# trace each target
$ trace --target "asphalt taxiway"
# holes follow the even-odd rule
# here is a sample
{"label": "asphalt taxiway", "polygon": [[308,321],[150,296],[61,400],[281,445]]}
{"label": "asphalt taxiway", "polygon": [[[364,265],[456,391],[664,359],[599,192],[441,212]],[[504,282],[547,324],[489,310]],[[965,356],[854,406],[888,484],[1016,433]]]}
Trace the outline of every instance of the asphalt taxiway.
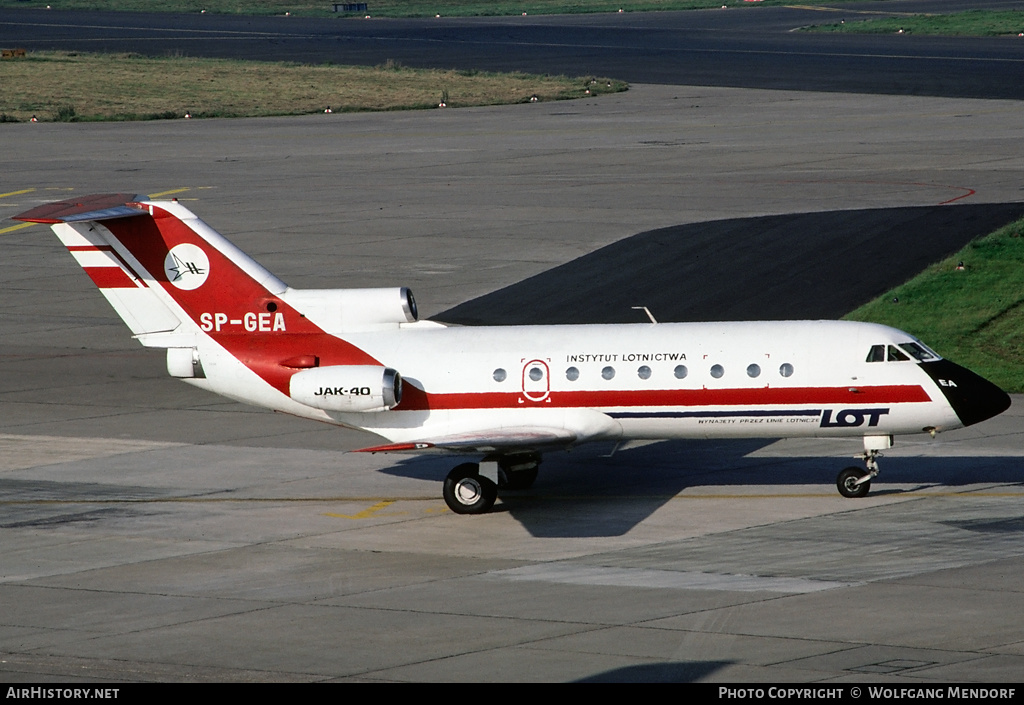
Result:
{"label": "asphalt taxiway", "polygon": [[369,65],[397,62],[406,66],[566,74],[570,76],[610,76],[636,83],[731,86],[735,87],[990,98],[1024,99],[1024,41],[1014,37],[989,38],[815,33],[799,31],[803,26],[878,17],[952,12],[967,9],[1021,10],[1023,0],[891,0],[867,5],[861,2],[753,8],[742,3],[725,3],[729,8],[684,12],[459,18],[385,19],[356,17],[306,18],[278,16],[252,17],[195,13],[182,15],[30,9],[0,10],[0,46],[85,51],[132,52],[156,56],[177,55]]}
{"label": "asphalt taxiway", "polygon": [[[547,457],[534,489],[502,497],[492,514],[465,518],[446,511],[439,489],[451,459],[347,454],[375,438],[243,407],[167,379],[160,353],[140,349],[48,229],[2,221],[0,282],[6,303],[0,317],[0,678],[6,681],[566,681],[570,680],[845,681],[1013,681],[1024,671],[1023,400],[1000,417],[965,431],[897,441],[867,499],[840,499],[832,481],[859,445],[808,441],[657,443],[616,451],[602,445]],[[649,230],[719,220],[845,210],[853,223],[875,208],[906,209],[961,203],[1002,208],[1022,200],[1024,137],[1019,102],[638,85],[627,93],[577,102],[411,113],[143,123],[4,125],[3,216],[72,194],[119,191],[174,195],[287,282],[298,287],[410,285],[428,317]],[[737,301],[758,298],[758,289],[714,277],[715,255],[737,251],[730,240],[706,245],[707,286],[732,291]],[[585,287],[614,307],[631,298],[579,275],[564,282],[566,291]],[[807,231],[805,259],[833,246],[829,232]],[[832,283],[780,266],[777,277],[807,277],[808,293]],[[765,260],[781,256],[768,241],[748,240]],[[924,228],[915,247],[932,247]]]}

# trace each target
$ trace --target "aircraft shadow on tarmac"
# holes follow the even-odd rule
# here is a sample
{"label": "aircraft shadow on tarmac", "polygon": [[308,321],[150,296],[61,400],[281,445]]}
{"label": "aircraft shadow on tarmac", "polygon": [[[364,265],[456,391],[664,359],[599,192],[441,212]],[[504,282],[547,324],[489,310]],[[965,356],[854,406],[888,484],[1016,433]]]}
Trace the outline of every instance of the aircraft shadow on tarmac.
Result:
{"label": "aircraft shadow on tarmac", "polygon": [[[794,457],[754,454],[773,441],[744,439],[736,440],[682,440],[657,442],[612,453],[613,444],[593,444],[565,453],[546,454],[537,480],[530,490],[501,491],[493,512],[509,512],[531,535],[542,539],[623,536],[688,488],[707,487],[743,489],[736,494],[762,495],[805,493],[821,494],[823,500],[839,496],[834,484],[837,473],[845,467],[864,464],[852,456],[860,452],[860,442],[852,439],[849,456]],[[956,487],[979,483],[1024,486],[1017,457],[889,457],[881,459],[882,472],[872,486],[871,496],[899,494],[937,486]],[[455,459],[423,456],[407,458],[380,472],[403,477],[441,483]],[[850,499],[850,509],[858,508],[858,500]],[[754,487],[766,488],[759,493]]]}
{"label": "aircraft shadow on tarmac", "polygon": [[575,681],[583,683],[677,683],[694,682],[707,677],[719,670],[734,663],[722,661],[695,661],[691,662],[671,662],[630,666],[607,671]]}

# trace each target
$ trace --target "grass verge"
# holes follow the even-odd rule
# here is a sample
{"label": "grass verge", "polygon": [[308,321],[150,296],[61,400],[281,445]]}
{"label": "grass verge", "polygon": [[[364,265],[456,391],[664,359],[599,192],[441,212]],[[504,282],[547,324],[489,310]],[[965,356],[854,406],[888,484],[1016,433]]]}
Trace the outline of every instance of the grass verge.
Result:
{"label": "grass verge", "polygon": [[627,83],[607,79],[406,68],[392,63],[375,68],[173,57],[151,58],[134,55],[42,52],[0,62],[0,122],[24,121],[36,116],[39,121],[131,120],[181,118],[188,112],[194,117],[231,117],[305,114],[324,111],[329,105],[332,111],[367,111],[436,108],[443,99],[449,108],[529,102],[534,95],[540,101],[570,99],[627,89]]}
{"label": "grass verge", "polygon": [[[724,4],[731,7],[792,4],[792,0],[629,0],[506,0],[367,0],[367,12],[351,13],[333,13],[333,0],[30,0],[0,0],[0,8],[43,8],[49,6],[56,10],[85,10],[196,13],[203,11],[222,14],[283,15],[287,12],[297,16],[362,16],[369,14],[374,17],[427,17],[502,16],[548,14],[565,14],[628,11],[658,11],[718,8]],[[825,4],[828,0],[800,0],[803,5]]]}
{"label": "grass verge", "polygon": [[1024,32],[1024,11],[995,11],[974,10],[957,13],[938,15],[917,15],[887,18],[880,18],[814,26],[805,28],[808,31],[854,33],[896,33],[951,36],[986,36],[1017,35]]}
{"label": "grass verge", "polygon": [[1010,392],[1024,393],[1024,218],[969,244],[951,257],[933,265],[913,279],[849,314],[848,319],[881,323],[893,326],[917,336],[944,356],[982,375]]}

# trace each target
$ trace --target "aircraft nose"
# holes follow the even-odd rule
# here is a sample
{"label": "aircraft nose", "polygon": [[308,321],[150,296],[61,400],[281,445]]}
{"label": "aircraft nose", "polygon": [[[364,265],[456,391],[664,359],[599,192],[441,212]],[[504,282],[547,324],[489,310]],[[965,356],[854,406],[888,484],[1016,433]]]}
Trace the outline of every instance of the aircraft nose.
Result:
{"label": "aircraft nose", "polygon": [[1008,409],[1011,403],[1010,396],[994,384],[967,369],[946,360],[924,362],[920,365],[935,382],[964,426],[970,426],[995,416]]}

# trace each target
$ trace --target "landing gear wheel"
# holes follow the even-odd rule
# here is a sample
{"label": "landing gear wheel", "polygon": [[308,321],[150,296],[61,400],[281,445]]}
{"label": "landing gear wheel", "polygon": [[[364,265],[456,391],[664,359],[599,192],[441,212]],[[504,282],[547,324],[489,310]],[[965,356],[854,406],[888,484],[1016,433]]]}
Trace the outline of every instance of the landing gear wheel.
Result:
{"label": "landing gear wheel", "polygon": [[838,476],[836,482],[839,493],[843,496],[849,498],[859,498],[867,495],[870,488],[870,479],[858,484],[856,482],[870,473],[857,467],[851,466],[841,471]]}
{"label": "landing gear wheel", "polygon": [[530,488],[537,478],[539,468],[533,467],[533,469],[513,471],[508,471],[499,468],[499,488],[510,490],[525,490]]}
{"label": "landing gear wheel", "polygon": [[459,514],[479,514],[487,512],[493,505],[497,497],[497,487],[492,481],[479,475],[479,466],[474,463],[464,463],[454,468],[445,479],[443,487],[443,494],[445,502],[452,511]]}

